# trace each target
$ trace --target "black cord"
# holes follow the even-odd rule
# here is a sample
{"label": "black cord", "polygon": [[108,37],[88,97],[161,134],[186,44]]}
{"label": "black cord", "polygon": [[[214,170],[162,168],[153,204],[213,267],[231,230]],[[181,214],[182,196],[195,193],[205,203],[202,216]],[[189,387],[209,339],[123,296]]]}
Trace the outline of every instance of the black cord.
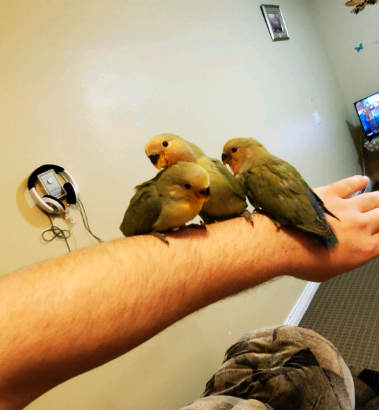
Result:
{"label": "black cord", "polygon": [[[51,228],[47,230],[44,231],[41,235],[42,239],[46,242],[48,243],[52,242],[56,238],[65,240],[69,252],[71,252],[71,250],[69,244],[67,240],[71,235],[70,231],[68,230],[63,230],[53,224],[53,222],[49,214],[45,212],[49,219],[51,224]],[[45,239],[45,234],[49,232],[53,233],[53,237],[49,239]]]}
{"label": "black cord", "polygon": [[[44,241],[48,243],[52,242],[56,238],[65,240],[69,252],[71,252],[70,246],[67,240],[71,235],[71,232],[68,230],[63,230],[53,224],[53,222],[49,214],[45,212],[49,219],[51,224],[51,228],[42,232],[41,236]],[[82,217],[84,225],[86,229],[99,243],[103,243],[103,240],[98,237],[94,235],[90,228],[88,218],[83,204],[79,198],[78,198],[76,203]],[[49,232],[53,234],[52,238],[46,238],[45,235]]]}
{"label": "black cord", "polygon": [[103,243],[104,241],[95,235],[94,235],[89,226],[88,218],[83,204],[79,198],[77,200],[77,205],[82,217],[84,225],[87,230],[99,243]]}

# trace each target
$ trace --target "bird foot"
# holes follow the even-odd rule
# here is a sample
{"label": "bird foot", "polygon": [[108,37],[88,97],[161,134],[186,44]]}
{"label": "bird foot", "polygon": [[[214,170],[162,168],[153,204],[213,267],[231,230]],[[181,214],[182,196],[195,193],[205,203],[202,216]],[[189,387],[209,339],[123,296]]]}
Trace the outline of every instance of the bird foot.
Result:
{"label": "bird foot", "polygon": [[199,224],[191,223],[193,224],[186,225],[182,228],[187,228],[202,229],[206,229],[206,225],[205,225],[204,221],[200,221]]}
{"label": "bird foot", "polygon": [[169,242],[167,238],[163,233],[157,232],[151,232],[151,236],[152,235],[156,237],[162,241],[166,244],[169,245]]}
{"label": "bird foot", "polygon": [[247,221],[253,226],[254,226],[254,222],[253,220],[252,213],[250,211],[246,210],[241,214],[241,217],[244,217],[246,220]]}
{"label": "bird foot", "polygon": [[280,229],[282,225],[277,221],[271,218],[270,218],[272,222],[273,222],[277,229],[278,230]]}

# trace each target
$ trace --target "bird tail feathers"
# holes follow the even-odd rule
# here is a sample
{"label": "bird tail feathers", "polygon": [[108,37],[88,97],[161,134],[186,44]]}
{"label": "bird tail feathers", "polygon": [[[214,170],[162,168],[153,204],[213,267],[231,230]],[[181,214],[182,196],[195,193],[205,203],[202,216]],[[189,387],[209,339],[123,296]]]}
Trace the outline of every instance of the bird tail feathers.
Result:
{"label": "bird tail feathers", "polygon": [[314,239],[319,243],[325,247],[326,249],[330,249],[334,247],[334,246],[338,244],[338,240],[337,236],[336,236],[333,231],[332,236],[327,237],[319,235],[313,234]]}

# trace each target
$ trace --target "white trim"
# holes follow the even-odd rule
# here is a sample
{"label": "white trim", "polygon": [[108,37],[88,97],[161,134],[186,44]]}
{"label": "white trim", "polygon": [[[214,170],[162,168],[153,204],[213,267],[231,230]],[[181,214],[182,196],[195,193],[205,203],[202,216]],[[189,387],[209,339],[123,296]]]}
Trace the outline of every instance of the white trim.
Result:
{"label": "white trim", "polygon": [[294,326],[298,326],[301,320],[309,306],[320,284],[315,282],[308,282],[300,297],[287,318],[284,323],[285,325]]}

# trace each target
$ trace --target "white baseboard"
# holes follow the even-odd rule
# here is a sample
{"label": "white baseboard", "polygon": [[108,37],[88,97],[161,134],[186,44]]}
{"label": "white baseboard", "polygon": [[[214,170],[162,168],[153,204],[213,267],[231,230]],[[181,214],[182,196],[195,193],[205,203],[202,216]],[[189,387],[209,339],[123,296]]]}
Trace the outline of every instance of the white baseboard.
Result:
{"label": "white baseboard", "polygon": [[304,290],[287,318],[284,323],[285,325],[296,326],[299,324],[314,296],[320,284],[321,283],[308,282]]}

